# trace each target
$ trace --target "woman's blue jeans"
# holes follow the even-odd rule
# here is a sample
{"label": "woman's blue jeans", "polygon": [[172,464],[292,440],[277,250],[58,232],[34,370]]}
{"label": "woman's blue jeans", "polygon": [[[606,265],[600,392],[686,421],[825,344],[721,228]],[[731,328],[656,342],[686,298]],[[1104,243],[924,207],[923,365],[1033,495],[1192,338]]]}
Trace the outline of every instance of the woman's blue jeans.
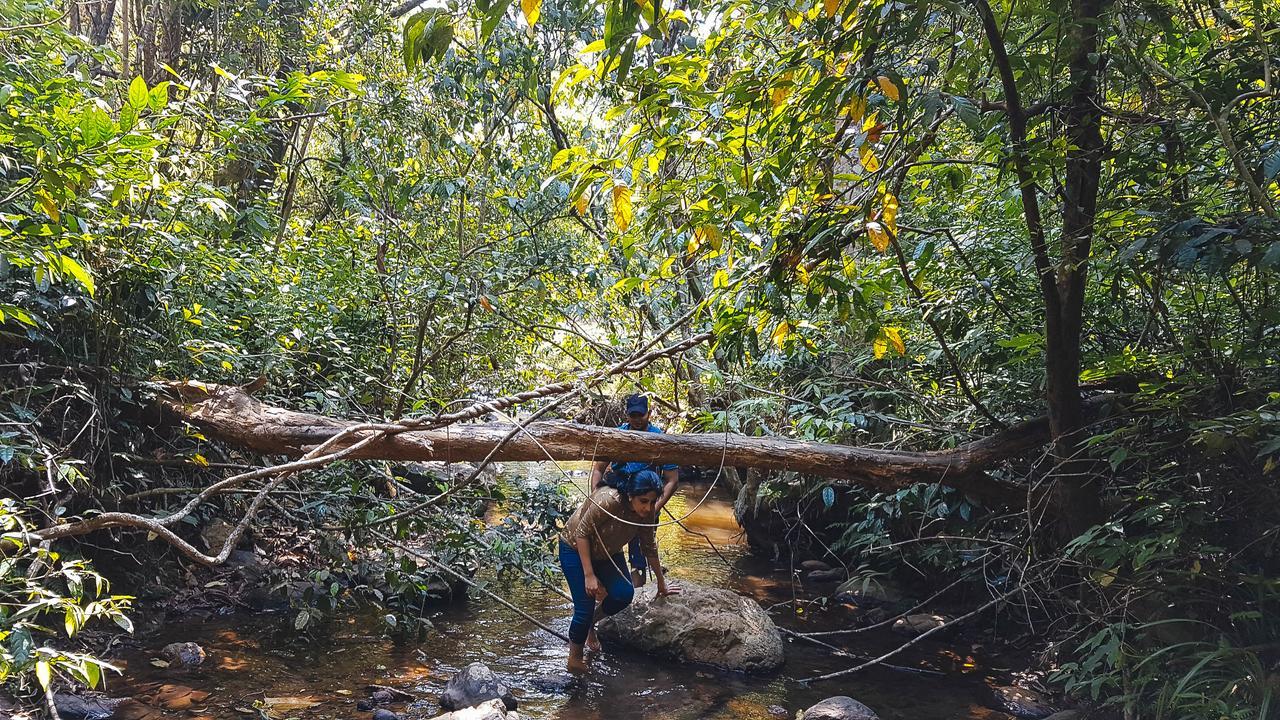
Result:
{"label": "woman's blue jeans", "polygon": [[[576,644],[584,644],[593,623],[596,601],[587,592],[585,582],[585,572],[577,549],[560,540],[559,545],[560,563],[573,600],[574,610],[569,630],[570,640]],[[631,579],[618,570],[626,567],[623,553],[617,553],[607,561],[593,560],[593,569],[599,583],[608,592],[601,609],[605,615],[614,615],[629,605],[634,595]]]}

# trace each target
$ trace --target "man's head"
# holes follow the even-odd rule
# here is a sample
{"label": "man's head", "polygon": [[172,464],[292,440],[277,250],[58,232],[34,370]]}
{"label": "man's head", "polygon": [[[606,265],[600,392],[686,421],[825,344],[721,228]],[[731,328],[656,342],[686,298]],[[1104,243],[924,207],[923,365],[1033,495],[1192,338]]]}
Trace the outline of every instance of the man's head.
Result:
{"label": "man's head", "polygon": [[628,418],[628,422],[632,429],[641,430],[647,429],[650,415],[649,405],[647,397],[641,394],[634,394],[627,396],[625,402],[625,408]]}

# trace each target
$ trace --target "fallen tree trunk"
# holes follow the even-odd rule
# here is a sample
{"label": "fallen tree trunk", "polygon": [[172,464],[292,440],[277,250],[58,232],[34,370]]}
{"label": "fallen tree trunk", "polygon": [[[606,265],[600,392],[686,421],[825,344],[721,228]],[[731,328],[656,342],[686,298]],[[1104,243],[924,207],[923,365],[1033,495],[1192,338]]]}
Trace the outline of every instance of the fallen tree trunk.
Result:
{"label": "fallen tree trunk", "polygon": [[[920,482],[939,483],[1006,503],[1022,496],[1026,488],[994,479],[984,471],[1045,444],[1050,438],[1047,418],[1039,418],[1014,425],[998,434],[945,451],[919,452],[878,449],[729,434],[657,434],[555,421],[531,423],[504,444],[515,426],[507,423],[461,424],[435,430],[408,430],[380,438],[348,456],[352,459],[467,461],[482,461],[500,444],[493,461],[590,460],[629,460],[715,467],[723,465],[798,472],[841,480],[881,490],[892,490]],[[300,456],[356,423],[262,404],[240,387],[197,383],[169,383],[171,394],[160,402],[167,412],[226,442],[262,453]],[[345,438],[332,449],[347,447],[374,431]]]}

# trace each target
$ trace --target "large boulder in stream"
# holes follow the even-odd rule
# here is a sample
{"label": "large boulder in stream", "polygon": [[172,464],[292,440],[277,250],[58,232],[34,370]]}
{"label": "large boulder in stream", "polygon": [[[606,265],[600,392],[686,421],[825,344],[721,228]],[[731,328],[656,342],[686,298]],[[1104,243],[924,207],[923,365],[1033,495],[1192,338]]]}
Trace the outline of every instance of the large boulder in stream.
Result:
{"label": "large boulder in stream", "polygon": [[754,599],[740,596],[726,589],[712,588],[681,580],[681,594],[658,598],[655,584],[640,588],[630,606],[618,614],[604,620],[598,625],[598,633],[606,640],[646,652],[742,672],[768,672],[781,666],[784,661],[782,636],[773,621]]}
{"label": "large boulder in stream", "polygon": [[458,710],[480,705],[490,700],[500,699],[508,710],[516,710],[518,702],[507,686],[498,678],[488,666],[479,662],[474,662],[461,670],[448,681],[439,700],[442,710]]}
{"label": "large boulder in stream", "polygon": [[502,701],[495,699],[476,706],[450,712],[436,717],[431,720],[520,720],[521,716],[513,710],[508,710]]}
{"label": "large boulder in stream", "polygon": [[807,709],[801,715],[801,720],[879,720],[878,716],[867,706],[847,696],[834,696],[821,701]]}

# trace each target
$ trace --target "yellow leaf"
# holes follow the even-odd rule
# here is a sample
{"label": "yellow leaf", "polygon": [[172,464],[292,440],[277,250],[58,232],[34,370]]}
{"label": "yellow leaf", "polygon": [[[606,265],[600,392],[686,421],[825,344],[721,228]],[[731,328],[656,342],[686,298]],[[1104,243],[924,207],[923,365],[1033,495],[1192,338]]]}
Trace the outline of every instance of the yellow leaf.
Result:
{"label": "yellow leaf", "polygon": [[772,334],[772,341],[777,347],[782,347],[787,338],[791,333],[792,329],[788,321],[781,321],[775,328]]}
{"label": "yellow leaf", "polygon": [[866,100],[860,96],[855,98],[845,105],[843,112],[851,117],[853,122],[858,122],[862,120],[865,114],[866,106]]}
{"label": "yellow leaf", "polygon": [[56,204],[48,193],[43,190],[38,190],[35,194],[37,202],[43,211],[55,222],[60,222],[60,212]]}
{"label": "yellow leaf", "polygon": [[521,0],[521,9],[527,22],[531,26],[535,25],[540,16],[542,0]]}
{"label": "yellow leaf", "polygon": [[36,676],[42,688],[48,690],[51,680],[51,669],[49,663],[45,660],[37,660],[35,667]]}
{"label": "yellow leaf", "polygon": [[843,0],[824,0],[823,4],[826,17],[831,18],[835,17]]}
{"label": "yellow leaf", "polygon": [[894,101],[898,101],[900,97],[900,91],[896,84],[891,79],[886,76],[881,75],[876,77],[876,82],[879,87],[885,96]]}
{"label": "yellow leaf", "polygon": [[860,160],[861,164],[866,171],[870,173],[874,173],[880,169],[880,163],[872,148],[868,145],[864,145],[860,152]]}
{"label": "yellow leaf", "polygon": [[791,91],[791,81],[793,76],[793,72],[787,72],[783,74],[779,85],[774,87],[771,92],[771,107],[775,109],[784,104]]}
{"label": "yellow leaf", "polygon": [[882,330],[892,348],[900,355],[906,355],[905,344],[901,335],[900,329],[896,327],[887,327]]}
{"label": "yellow leaf", "polygon": [[719,250],[722,245],[722,233],[715,225],[705,224],[695,230],[694,235],[696,243],[699,247],[703,245],[710,245],[714,250]]}
{"label": "yellow leaf", "polygon": [[193,464],[203,467],[209,467],[209,461],[201,454],[197,453],[192,456],[191,460]]}
{"label": "yellow leaf", "polygon": [[584,217],[587,215],[589,203],[589,199],[585,192],[579,196],[575,202],[575,209],[579,215]]}
{"label": "yellow leaf", "polygon": [[899,201],[892,193],[884,195],[882,210],[881,219],[887,229],[895,234],[898,232],[896,222],[899,206]]}
{"label": "yellow leaf", "polygon": [[873,221],[866,222],[866,229],[870,240],[873,246],[880,252],[886,252],[890,243],[890,238],[888,234],[881,223]]}
{"label": "yellow leaf", "polygon": [[625,232],[633,218],[632,191],[627,185],[615,184],[612,190],[613,208],[613,219],[619,230]]}
{"label": "yellow leaf", "polygon": [[873,340],[873,355],[876,360],[883,358],[887,351],[888,347],[888,342],[883,333],[879,333]]}

